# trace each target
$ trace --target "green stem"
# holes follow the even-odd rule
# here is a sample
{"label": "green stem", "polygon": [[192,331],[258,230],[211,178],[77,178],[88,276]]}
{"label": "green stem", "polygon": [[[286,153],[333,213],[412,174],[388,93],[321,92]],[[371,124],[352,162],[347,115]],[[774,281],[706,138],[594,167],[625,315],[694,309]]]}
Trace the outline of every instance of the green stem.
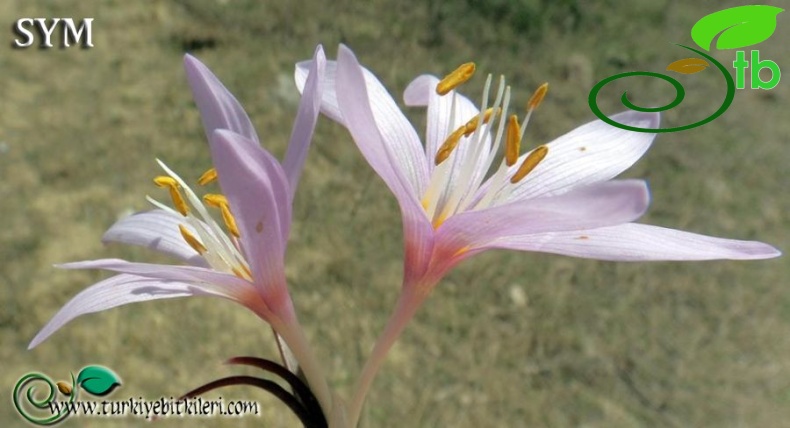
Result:
{"label": "green stem", "polygon": [[[283,338],[297,360],[310,388],[313,392],[323,411],[329,424],[330,428],[345,428],[342,411],[342,406],[337,405],[330,390],[323,372],[309,346],[306,338],[302,330],[299,326],[298,322],[294,321],[293,323],[282,323],[278,325],[271,324],[275,329]],[[339,410],[341,414],[337,416]]]}
{"label": "green stem", "polygon": [[355,391],[349,406],[349,427],[356,427],[359,421],[365,398],[376,375],[389,351],[423,302],[426,296],[414,287],[404,287],[395,309],[391,315],[382,333],[379,337],[369,357],[355,386]]}

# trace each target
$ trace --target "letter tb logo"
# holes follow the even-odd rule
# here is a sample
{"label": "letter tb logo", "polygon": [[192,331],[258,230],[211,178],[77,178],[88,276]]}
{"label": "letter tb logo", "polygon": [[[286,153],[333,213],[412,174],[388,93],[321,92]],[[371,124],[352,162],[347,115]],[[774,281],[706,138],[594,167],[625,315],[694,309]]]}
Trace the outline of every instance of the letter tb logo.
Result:
{"label": "letter tb logo", "polygon": [[[751,68],[750,78],[751,84],[751,89],[761,89],[770,90],[777,86],[781,77],[781,73],[779,67],[774,61],[768,60],[760,60],[760,56],[759,50],[751,50],[751,63],[745,57],[745,51],[736,51],[736,58],[733,62],[733,66],[736,71],[736,85],[737,89],[745,89],[745,72],[747,68]],[[770,79],[767,81],[762,80],[760,76],[760,71],[767,68],[771,73]]]}
{"label": "letter tb logo", "polygon": [[[638,128],[616,122],[605,114],[599,107],[597,101],[598,94],[605,85],[618,79],[639,76],[660,79],[672,85],[675,90],[676,96],[672,102],[658,107],[645,107],[636,105],[629,100],[627,91],[621,95],[621,103],[631,110],[643,112],[659,112],[668,110],[677,106],[684,100],[685,91],[681,83],[669,75],[645,71],[639,71],[620,73],[601,80],[592,88],[588,97],[588,103],[593,113],[604,122],[619,128],[638,132],[661,133],[682,131],[704,125],[715,119],[725,112],[734,99],[736,89],[746,89],[746,70],[750,68],[751,89],[771,90],[778,85],[781,77],[780,69],[777,63],[768,59],[761,59],[759,50],[751,49],[748,59],[745,50],[738,50],[732,63],[735,70],[735,79],[730,75],[730,71],[722,64],[707,53],[712,49],[725,50],[741,49],[758,44],[768,39],[775,31],[777,24],[777,17],[784,9],[767,5],[749,5],[733,7],[709,14],[697,21],[691,29],[691,38],[702,50],[678,44],[678,46],[698,55],[698,58],[686,58],[674,61],[665,70],[683,74],[695,74],[710,68],[717,70],[723,78],[727,87],[723,103],[718,109],[707,117],[690,124],[665,128]],[[771,72],[766,81],[762,79],[768,73],[761,73],[762,69]]]}

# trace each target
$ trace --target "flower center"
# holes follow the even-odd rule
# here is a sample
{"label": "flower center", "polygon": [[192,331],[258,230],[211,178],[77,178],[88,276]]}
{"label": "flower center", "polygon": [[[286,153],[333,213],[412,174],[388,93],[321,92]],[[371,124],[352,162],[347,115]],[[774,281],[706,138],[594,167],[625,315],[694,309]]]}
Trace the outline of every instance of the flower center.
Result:
{"label": "flower center", "polygon": [[[548,146],[542,145],[520,157],[520,148],[529,120],[544,98],[548,89],[547,82],[538,87],[528,101],[525,115],[520,124],[515,114],[508,116],[511,93],[511,88],[505,84],[504,76],[500,77],[493,105],[488,106],[492,80],[489,73],[484,86],[480,113],[456,129],[446,129],[446,139],[434,155],[435,166],[430,177],[430,182],[422,198],[422,204],[434,227],[438,229],[447,218],[459,212],[481,209],[501,204],[506,200],[515,185],[536,168],[548,153]],[[474,63],[466,63],[450,73],[437,84],[436,91],[439,96],[452,96],[448,128],[456,121],[456,93],[454,89],[466,82],[472,77],[475,69]],[[503,139],[505,143],[504,156],[494,174],[488,175]],[[515,167],[521,157],[520,166]]]}
{"label": "flower center", "polygon": [[[183,217],[184,223],[178,225],[182,238],[192,248],[215,270],[233,274],[243,279],[251,281],[252,277],[249,267],[240,250],[239,242],[240,234],[226,197],[220,194],[205,194],[202,201],[182,179],[162,162],[157,160],[167,175],[155,177],[154,182],[157,186],[168,189],[175,210],[149,197],[146,198],[156,207]],[[209,213],[206,206],[218,208],[229,234],[224,231]],[[217,177],[216,170],[212,168],[202,175],[198,181],[201,186],[215,181]]]}

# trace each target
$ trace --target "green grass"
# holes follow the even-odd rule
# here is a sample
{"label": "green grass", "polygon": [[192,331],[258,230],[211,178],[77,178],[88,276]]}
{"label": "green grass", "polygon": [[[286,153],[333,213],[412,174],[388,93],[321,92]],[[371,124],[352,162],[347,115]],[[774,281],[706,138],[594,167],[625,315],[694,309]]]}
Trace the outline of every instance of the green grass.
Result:
{"label": "green grass", "polygon": [[[28,371],[42,371],[59,380],[93,362],[115,369],[125,383],[111,398],[176,396],[207,381],[239,371],[220,364],[234,355],[276,356],[268,327],[237,305],[210,299],[172,300],[130,306],[79,318],[32,351],[25,350],[31,338],[68,299],[106,274],[55,270],[53,263],[112,256],[141,261],[165,261],[141,249],[101,246],[101,233],[121,215],[148,207],[143,196],[166,197],[151,183],[159,157],[184,176],[195,180],[211,161],[181,65],[184,50],[193,50],[238,97],[250,115],[266,148],[282,157],[298,100],[292,85],[293,62],[308,58],[317,43],[323,43],[331,59],[342,41],[398,96],[418,73],[441,74],[474,59],[481,71],[505,75],[514,86],[516,104],[525,103],[534,87],[547,80],[552,89],[528,129],[528,144],[543,143],[593,118],[585,99],[593,83],[618,72],[637,70],[660,71],[670,62],[688,56],[673,43],[691,43],[689,29],[701,16],[739,3],[727,2],[701,6],[669,1],[597,2],[594,6],[565,2],[431,2],[384,0],[358,2],[201,0],[165,3],[11,1],[0,6],[6,25],[23,16],[94,17],[94,50],[12,50],[7,43],[0,54],[0,140],[8,149],[0,154],[0,217],[6,223],[0,231],[0,360],[5,364],[0,374],[0,426],[23,426],[8,398],[16,380]],[[369,395],[364,427],[592,426],[781,426],[790,416],[790,300],[786,288],[790,273],[787,261],[619,264],[497,250],[465,262],[443,280],[394,349]],[[400,216],[393,198],[340,127],[321,120],[296,200],[286,272],[299,316],[337,391],[346,396],[399,291],[402,260]],[[772,91],[741,90],[725,115],[705,127],[658,137],[653,149],[625,176],[649,178],[654,202],[644,222],[714,235],[766,241],[786,250],[790,241],[788,150],[790,86],[785,81]],[[222,397],[259,400],[265,408],[261,418],[159,421],[160,426],[295,426],[283,406],[254,389],[222,390]],[[688,101],[662,118],[667,123],[681,124],[719,99],[722,86],[712,75],[688,80]],[[782,13],[775,36],[759,46],[762,57],[790,66],[790,25]],[[140,420],[68,420],[63,426],[138,426]],[[644,97],[663,96],[664,86],[648,84]],[[603,105],[615,112],[618,93],[611,92]],[[482,85],[480,76],[467,86],[477,96]],[[421,130],[423,111],[409,111]],[[718,52],[716,57],[727,66],[731,52]]]}

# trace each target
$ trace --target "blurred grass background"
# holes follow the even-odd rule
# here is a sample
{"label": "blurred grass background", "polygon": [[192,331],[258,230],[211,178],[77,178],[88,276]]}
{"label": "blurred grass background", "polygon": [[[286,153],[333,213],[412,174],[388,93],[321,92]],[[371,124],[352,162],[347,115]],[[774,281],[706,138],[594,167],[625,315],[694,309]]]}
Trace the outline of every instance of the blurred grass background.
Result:
{"label": "blurred grass background", "polygon": [[[69,298],[107,273],[56,271],[53,263],[116,256],[138,261],[167,261],[141,249],[101,246],[100,236],[119,216],[149,208],[143,196],[168,198],[151,184],[159,157],[186,178],[196,179],[209,165],[209,153],[181,65],[183,52],[192,52],[207,64],[240,100],[252,118],[265,147],[282,157],[298,101],[292,78],[294,62],[308,58],[319,42],[333,59],[338,43],[347,43],[398,98],[409,81],[420,73],[442,74],[471,59],[481,71],[507,75],[520,105],[543,80],[551,84],[549,95],[527,130],[530,145],[546,142],[593,118],[586,96],[594,83],[615,73],[635,70],[662,71],[668,63],[689,56],[673,43],[691,44],[689,30],[700,17],[740,2],[487,0],[423,1],[209,0],[162,2],[10,0],[0,4],[5,29],[21,17],[93,17],[93,49],[11,50],[12,31],[0,55],[0,216],[6,224],[0,230],[0,362],[0,426],[24,426],[9,400],[13,384],[28,371],[42,371],[59,380],[93,362],[114,369],[125,382],[109,399],[173,397],[213,379],[246,371],[222,366],[221,361],[240,354],[275,358],[269,329],[241,307],[213,299],[172,300],[133,305],[77,319],[34,350],[25,350],[31,338]],[[369,396],[364,427],[477,427],[790,426],[790,298],[786,288],[790,272],[785,258],[759,262],[655,263],[620,264],[514,252],[491,252],[464,263],[443,281],[392,352]],[[346,396],[398,293],[402,264],[401,224],[393,198],[358,153],[344,129],[322,119],[297,197],[287,271],[297,311],[334,387]],[[625,176],[648,178],[653,192],[653,206],[643,222],[733,238],[763,240],[787,251],[790,204],[788,162],[790,84],[782,82],[773,91],[740,90],[726,114],[705,127],[658,137],[653,149]],[[255,389],[235,388],[208,397],[260,400],[264,408],[261,418],[159,420],[156,426],[296,426],[284,407]],[[665,124],[687,124],[716,109],[724,95],[723,84],[712,72],[682,78],[688,100],[662,117]],[[759,46],[760,55],[790,70],[790,22],[782,13],[775,35]],[[661,83],[635,81],[623,86],[646,100],[671,100]],[[141,420],[73,418],[61,426],[138,426]],[[620,89],[600,95],[605,111],[617,112]],[[482,76],[465,87],[469,95],[479,96]],[[735,58],[732,50],[715,54],[727,66]],[[409,111],[421,130],[424,111]]]}

